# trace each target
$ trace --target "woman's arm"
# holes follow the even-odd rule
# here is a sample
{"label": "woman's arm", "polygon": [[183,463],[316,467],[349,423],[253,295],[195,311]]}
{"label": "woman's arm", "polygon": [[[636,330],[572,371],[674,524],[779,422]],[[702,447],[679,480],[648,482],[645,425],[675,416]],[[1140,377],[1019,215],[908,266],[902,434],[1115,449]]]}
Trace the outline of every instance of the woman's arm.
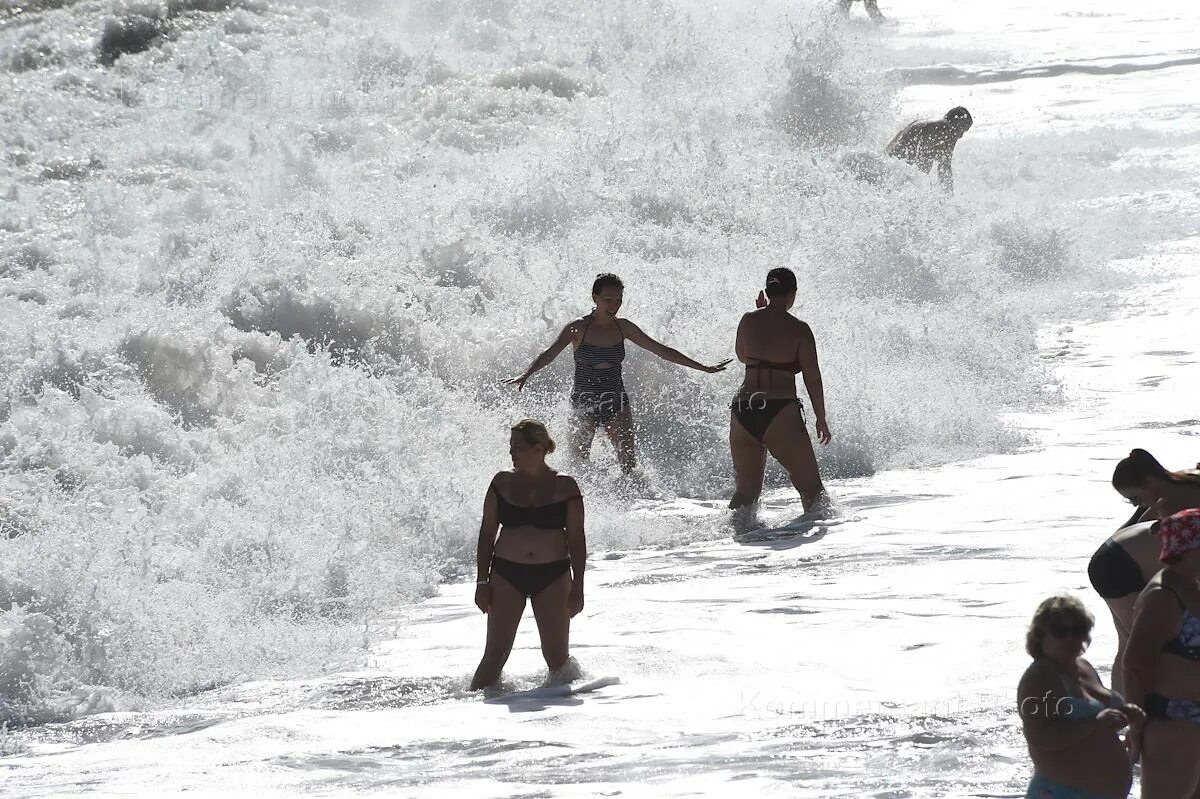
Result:
{"label": "woman's arm", "polygon": [[1155,689],[1155,665],[1163,643],[1176,634],[1179,624],[1179,611],[1178,604],[1167,590],[1160,585],[1151,584],[1137,600],[1133,623],[1120,666],[1123,670],[1123,686],[1129,701],[1142,707],[1146,707],[1146,693]]}
{"label": "woman's arm", "polygon": [[739,322],[736,334],[735,343],[735,354],[739,362],[746,363],[747,356],[745,352],[745,345],[743,340],[744,336],[744,327],[749,314],[744,314]]}
{"label": "woman's arm", "polygon": [[659,342],[648,336],[635,324],[627,320],[621,320],[618,324],[626,338],[662,359],[674,363],[700,371],[711,373],[723,371],[731,359],[727,359],[714,366],[706,366]]}
{"label": "woman's arm", "polygon": [[490,573],[496,538],[499,527],[495,483],[499,473],[490,484],[485,496],[484,506],[477,547],[477,576],[475,602],[482,612],[487,613],[491,603]]}
{"label": "woman's arm", "polygon": [[529,377],[552,362],[565,347],[572,342],[575,334],[576,323],[572,322],[565,326],[556,339],[547,349],[537,356],[522,376],[502,380],[506,384],[515,384],[520,391]]}
{"label": "woman's arm", "polygon": [[801,339],[798,351],[798,358],[802,371],[803,381],[813,408],[818,439],[823,444],[828,444],[832,437],[827,424],[823,390],[823,382],[820,370],[814,336],[809,326],[801,321]]}
{"label": "woman's arm", "polygon": [[584,529],[584,519],[585,515],[583,498],[574,479],[570,477],[563,477],[568,484],[568,492],[567,519],[566,534],[572,573],[572,585],[568,603],[569,612],[572,617],[578,614],[584,607],[584,578],[586,566],[586,541]]}

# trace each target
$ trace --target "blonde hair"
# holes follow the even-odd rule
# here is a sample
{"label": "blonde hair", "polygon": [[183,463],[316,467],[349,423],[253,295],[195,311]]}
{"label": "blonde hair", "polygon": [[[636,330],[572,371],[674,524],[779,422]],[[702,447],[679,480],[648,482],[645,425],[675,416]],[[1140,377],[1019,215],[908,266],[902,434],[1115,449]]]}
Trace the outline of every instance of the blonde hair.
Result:
{"label": "blonde hair", "polygon": [[556,444],[550,436],[547,428],[542,422],[531,419],[523,419],[511,427],[511,432],[521,436],[528,446],[542,446],[547,454],[553,453],[556,448]]}
{"label": "blonde hair", "polygon": [[[1049,597],[1041,603],[1035,612],[1026,636],[1026,651],[1033,659],[1044,657],[1042,645],[1047,626],[1054,621],[1063,620],[1076,620],[1086,623],[1089,629],[1094,626],[1094,617],[1077,597],[1067,595]],[[1086,640],[1090,643],[1090,633]]]}

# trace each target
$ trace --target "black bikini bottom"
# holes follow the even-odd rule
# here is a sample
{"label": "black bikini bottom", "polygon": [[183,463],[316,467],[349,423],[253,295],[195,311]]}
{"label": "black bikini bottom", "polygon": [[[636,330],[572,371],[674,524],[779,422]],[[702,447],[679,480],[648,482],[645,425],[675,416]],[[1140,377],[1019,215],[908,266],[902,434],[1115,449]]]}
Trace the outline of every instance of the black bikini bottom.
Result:
{"label": "black bikini bottom", "polygon": [[590,416],[601,426],[607,426],[629,403],[629,399],[626,393],[622,391],[577,391],[572,393],[570,398],[572,408],[581,413]]}
{"label": "black bikini bottom", "polygon": [[1147,693],[1145,700],[1145,711],[1149,719],[1188,721],[1200,725],[1200,701],[1171,699],[1155,693]]}
{"label": "black bikini bottom", "polygon": [[730,408],[734,416],[743,427],[756,439],[762,442],[766,431],[772,421],[779,412],[790,405],[795,404],[799,410],[803,422],[803,406],[798,398],[773,398],[769,399],[758,396],[752,396],[746,399],[735,399],[731,404]]}
{"label": "black bikini bottom", "polygon": [[492,571],[500,575],[527,598],[531,598],[547,588],[570,569],[571,561],[567,559],[541,563],[521,563],[493,556]]}
{"label": "black bikini bottom", "polygon": [[1121,545],[1109,538],[1096,551],[1089,562],[1088,573],[1092,586],[1102,598],[1109,599],[1121,598],[1133,594],[1139,593],[1147,584],[1137,563]]}

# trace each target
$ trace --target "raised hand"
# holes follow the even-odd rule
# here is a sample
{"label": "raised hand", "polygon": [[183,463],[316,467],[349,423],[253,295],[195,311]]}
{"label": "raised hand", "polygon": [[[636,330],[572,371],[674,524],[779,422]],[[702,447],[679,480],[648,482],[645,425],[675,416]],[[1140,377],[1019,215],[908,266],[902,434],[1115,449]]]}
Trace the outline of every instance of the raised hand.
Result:
{"label": "raised hand", "polygon": [[760,290],[760,291],[756,299],[756,308],[763,308],[767,306],[768,300],[765,294],[765,290]]}

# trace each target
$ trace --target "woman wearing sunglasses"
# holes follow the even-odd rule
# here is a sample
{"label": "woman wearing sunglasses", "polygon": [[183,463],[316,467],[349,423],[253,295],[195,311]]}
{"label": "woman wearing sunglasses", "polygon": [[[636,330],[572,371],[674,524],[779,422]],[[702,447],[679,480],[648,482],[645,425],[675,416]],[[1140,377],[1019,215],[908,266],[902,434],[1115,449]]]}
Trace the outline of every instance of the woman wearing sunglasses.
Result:
{"label": "woman wearing sunglasses", "polygon": [[1094,619],[1079,599],[1071,596],[1056,596],[1043,601],[1036,611],[1026,635],[1026,650],[1033,659],[1021,679],[1018,691],[1018,709],[1035,772],[1026,795],[1030,799],[1125,799],[1132,784],[1132,754],[1118,733],[1130,726],[1130,741],[1138,740],[1144,715],[1139,707],[1126,703],[1121,695],[1105,688],[1093,666],[1082,655],[1089,641]]}
{"label": "woman wearing sunglasses", "polygon": [[1155,526],[1160,543],[1160,560],[1167,566],[1153,578],[1139,597],[1123,663],[1125,684],[1131,696],[1141,699],[1149,719],[1142,741],[1142,799],[1192,799],[1200,793],[1200,612],[1200,508],[1190,508],[1166,516]]}
{"label": "woman wearing sunglasses", "polygon": [[1112,479],[1113,488],[1136,509],[1132,516],[1096,550],[1088,566],[1089,577],[1093,587],[1109,607],[1118,636],[1118,645],[1113,676],[1114,689],[1123,690],[1120,667],[1133,620],[1134,604],[1143,588],[1162,567],[1159,558],[1159,541],[1150,528],[1157,515],[1153,509],[1160,500],[1170,509],[1200,506],[1200,471],[1167,471],[1147,450],[1135,449],[1117,464]]}

